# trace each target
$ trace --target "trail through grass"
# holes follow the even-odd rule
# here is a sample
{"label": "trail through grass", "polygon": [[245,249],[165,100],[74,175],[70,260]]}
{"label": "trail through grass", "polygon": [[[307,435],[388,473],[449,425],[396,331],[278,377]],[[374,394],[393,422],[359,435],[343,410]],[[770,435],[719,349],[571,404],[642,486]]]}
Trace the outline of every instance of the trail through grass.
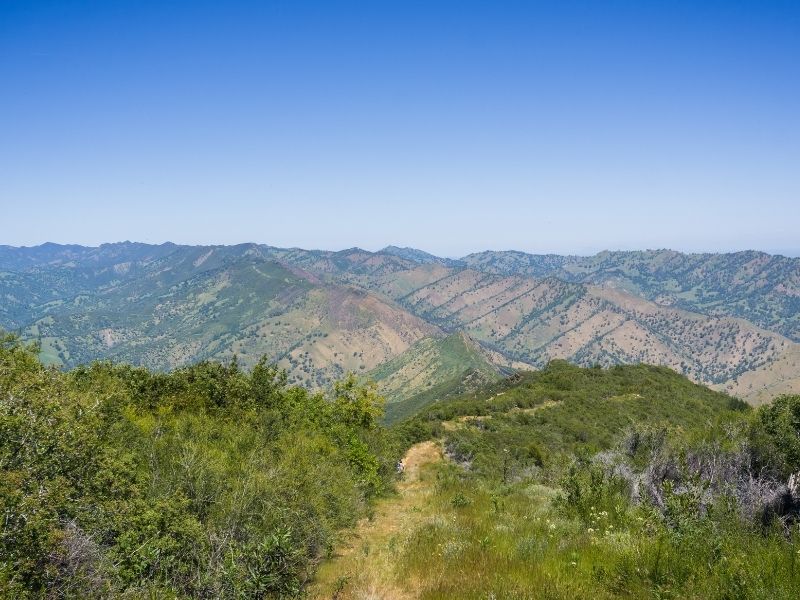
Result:
{"label": "trail through grass", "polygon": [[462,415],[452,420],[443,421],[442,425],[445,431],[454,431],[458,429],[463,428],[466,423],[477,421],[485,421],[490,419],[495,416],[519,414],[534,414],[540,410],[549,408],[558,404],[556,401],[548,400],[536,406],[528,408],[523,408],[515,407],[503,413],[494,413],[482,415]]}
{"label": "trail through grass", "polygon": [[412,446],[405,455],[404,462],[405,467],[403,479],[397,486],[397,494],[379,502],[371,519],[364,519],[358,524],[350,538],[336,550],[333,558],[322,565],[309,592],[309,598],[342,600],[347,599],[371,600],[388,599],[402,600],[419,597],[412,581],[398,581],[396,569],[397,546],[400,536],[412,529],[423,520],[425,512],[429,507],[428,499],[434,491],[435,472],[433,466],[442,461],[442,451],[438,442],[426,441]]}

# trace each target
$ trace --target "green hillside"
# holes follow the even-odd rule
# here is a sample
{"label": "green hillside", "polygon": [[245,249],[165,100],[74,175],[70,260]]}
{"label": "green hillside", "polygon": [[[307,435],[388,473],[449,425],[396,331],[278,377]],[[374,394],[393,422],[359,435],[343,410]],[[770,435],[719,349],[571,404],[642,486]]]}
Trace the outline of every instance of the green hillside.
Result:
{"label": "green hillside", "polygon": [[564,361],[552,361],[543,371],[518,374],[480,389],[448,399],[427,408],[414,417],[415,421],[434,424],[448,423],[444,441],[455,454],[477,461],[476,465],[485,470],[502,462],[503,448],[534,444],[540,451],[542,460],[562,454],[570,454],[579,448],[594,452],[610,448],[626,430],[644,424],[653,427],[667,426],[685,433],[700,432],[721,418],[737,416],[747,411],[747,405],[736,399],[694,383],[670,369],[646,365],[617,366],[607,369],[578,367]]}
{"label": "green hillside", "polygon": [[[0,282],[20,295],[27,293],[28,308],[10,303],[6,305],[8,328],[23,322],[20,311],[39,316],[19,330],[26,339],[40,341],[44,362],[69,367],[103,358],[164,370],[209,358],[226,360],[236,355],[243,365],[251,366],[264,355],[288,370],[292,382],[320,388],[349,371],[363,372],[396,355],[424,336],[439,333],[437,328],[359,289],[322,281],[293,267],[263,256],[262,249],[247,245],[239,247],[177,247],[167,258],[158,257],[117,269],[121,274],[110,280],[105,265],[87,275],[87,268],[61,266],[34,273],[8,273]],[[42,274],[67,282],[59,288],[40,281]],[[36,294],[20,281],[37,280]],[[91,291],[79,291],[90,282],[97,286]]]}
{"label": "green hillside", "polygon": [[[90,247],[49,244],[28,248],[0,246],[0,326],[41,344],[43,361],[67,368],[102,357],[163,370],[209,358],[226,360],[236,354],[244,365],[253,365],[263,354],[289,371],[292,382],[321,388],[350,370],[361,376],[398,356],[426,337],[463,332],[492,354],[492,362],[518,369],[541,368],[553,359],[565,359],[583,366],[646,363],[668,366],[700,382],[734,394],[753,403],[762,403],[774,394],[800,392],[796,322],[800,313],[800,260],[754,252],[723,254],[684,254],[668,251],[604,252],[591,257],[532,255],[517,251],[477,253],[457,260],[439,258],[411,248],[388,247],[376,253],[357,248],[336,251],[289,249],[257,244],[194,246],[126,242]],[[404,375],[406,408],[394,403],[389,413],[405,416],[440,397],[466,390],[484,378],[479,367],[469,378],[433,375],[421,385],[410,374]],[[390,384],[386,389],[391,400],[399,399]],[[452,372],[444,363],[431,371]],[[412,368],[398,364],[386,369]]]}
{"label": "green hillside", "polygon": [[313,288],[309,283],[278,264],[260,260],[240,260],[201,270],[191,267],[199,258],[190,256],[180,262],[172,261],[167,269],[156,266],[149,268],[146,275],[105,289],[103,293],[51,303],[43,316],[23,331],[27,338],[41,337],[48,347],[63,348],[58,357],[64,364],[75,365],[101,356],[156,368],[171,368],[192,359],[203,359],[228,349],[234,332],[253,324]]}
{"label": "green hillside", "polygon": [[427,338],[418,342],[402,354],[369,372],[366,376],[375,381],[381,394],[387,398],[386,416],[390,422],[413,414],[426,406],[455,394],[464,393],[501,377],[501,369],[491,363],[487,354],[483,351],[478,343],[461,333],[456,333],[443,338]]}
{"label": "green hillside", "polygon": [[420,598],[710,598],[795,598],[799,592],[796,492],[787,491],[786,477],[799,467],[800,430],[797,425],[800,397],[785,397],[756,411],[736,399],[697,385],[668,369],[643,365],[583,369],[555,360],[544,371],[516,376],[432,406],[396,428],[413,445],[408,457],[426,456],[406,494],[409,503],[403,529],[386,540],[373,535],[369,553],[380,557],[379,567],[362,558],[359,569],[367,575],[346,583],[339,597],[357,598],[378,586]]}

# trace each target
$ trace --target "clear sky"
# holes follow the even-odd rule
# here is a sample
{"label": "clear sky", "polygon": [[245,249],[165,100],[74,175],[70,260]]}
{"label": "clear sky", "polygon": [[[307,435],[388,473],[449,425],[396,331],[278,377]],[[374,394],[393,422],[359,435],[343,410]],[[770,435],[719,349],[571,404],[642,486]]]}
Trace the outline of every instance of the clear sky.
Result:
{"label": "clear sky", "polygon": [[800,1],[769,1],[456,1],[274,2],[1,0],[0,13],[0,244],[28,245],[49,241],[91,244],[129,239],[148,242],[215,243],[253,242],[330,249],[410,245],[450,257],[482,249],[588,253],[602,249],[670,247],[681,250],[762,249],[796,254],[800,249]]}

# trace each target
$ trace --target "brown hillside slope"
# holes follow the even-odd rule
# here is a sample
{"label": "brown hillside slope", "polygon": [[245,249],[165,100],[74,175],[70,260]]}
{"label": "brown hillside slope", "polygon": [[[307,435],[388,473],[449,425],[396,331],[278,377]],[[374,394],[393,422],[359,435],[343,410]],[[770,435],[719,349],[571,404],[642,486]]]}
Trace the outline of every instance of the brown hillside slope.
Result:
{"label": "brown hillside slope", "polygon": [[542,366],[552,359],[564,358],[582,365],[644,362],[669,366],[697,381],[729,390],[752,402],[775,390],[788,391],[797,390],[800,377],[789,357],[795,356],[800,346],[779,334],[757,327],[742,319],[710,316],[661,305],[617,289],[568,283],[552,278],[539,280],[528,277],[497,275],[469,269],[447,269],[437,266],[396,273],[372,284],[374,289],[395,297],[398,302],[416,314],[448,329],[463,330],[493,350],[516,361]]}

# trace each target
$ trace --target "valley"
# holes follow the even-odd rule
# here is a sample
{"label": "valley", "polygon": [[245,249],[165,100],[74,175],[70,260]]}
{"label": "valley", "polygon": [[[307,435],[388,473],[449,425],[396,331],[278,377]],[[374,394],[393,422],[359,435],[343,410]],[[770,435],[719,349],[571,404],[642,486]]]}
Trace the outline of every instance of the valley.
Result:
{"label": "valley", "polygon": [[[491,598],[731,598],[796,598],[800,586],[796,552],[799,395],[778,395],[794,386],[796,353],[780,336],[732,316],[713,317],[651,302],[615,289],[433,264],[400,267],[395,259],[369,258],[369,267],[339,261],[350,273],[334,275],[253,255],[204,268],[214,253],[190,251],[183,262],[137,265],[145,275],[104,281],[99,291],[36,306],[39,347],[7,334],[0,340],[0,501],[5,512],[0,597],[36,598],[57,590],[65,597],[486,599]],[[640,364],[639,360],[673,355],[692,344],[707,377],[759,356],[764,360],[736,379],[745,392],[758,390],[760,407],[692,381],[669,365]],[[576,365],[586,332],[604,329],[607,364]],[[50,368],[55,360],[74,360],[82,351],[105,359],[61,369]],[[64,343],[85,324],[84,349]],[[112,308],[126,309],[128,332],[117,324]],[[254,355],[263,348],[278,348],[278,362]],[[140,351],[158,367],[131,366]],[[493,314],[504,316],[493,331],[485,317]],[[191,263],[189,278],[172,269]],[[637,364],[615,364],[620,355]],[[181,333],[176,340],[158,327]]]}
{"label": "valley", "polygon": [[[800,260],[755,253],[724,255],[686,255],[669,251],[607,252],[591,257],[532,255],[516,252],[486,252],[448,260],[414,249],[390,247],[376,253],[355,248],[338,252],[277,248],[263,245],[215,246],[147,245],[127,242],[93,248],[50,244],[34,248],[0,248],[0,326],[41,344],[43,361],[68,367],[98,359],[110,359],[164,370],[206,359],[238,361],[250,366],[263,355],[289,372],[290,381],[319,389],[348,372],[375,379],[388,401],[422,406],[451,390],[461,391],[515,369],[539,369],[555,358],[586,366],[645,363],[665,365],[698,381],[758,403],[775,391],[799,391],[797,318],[800,313]],[[445,341],[459,333],[473,350]]]}

